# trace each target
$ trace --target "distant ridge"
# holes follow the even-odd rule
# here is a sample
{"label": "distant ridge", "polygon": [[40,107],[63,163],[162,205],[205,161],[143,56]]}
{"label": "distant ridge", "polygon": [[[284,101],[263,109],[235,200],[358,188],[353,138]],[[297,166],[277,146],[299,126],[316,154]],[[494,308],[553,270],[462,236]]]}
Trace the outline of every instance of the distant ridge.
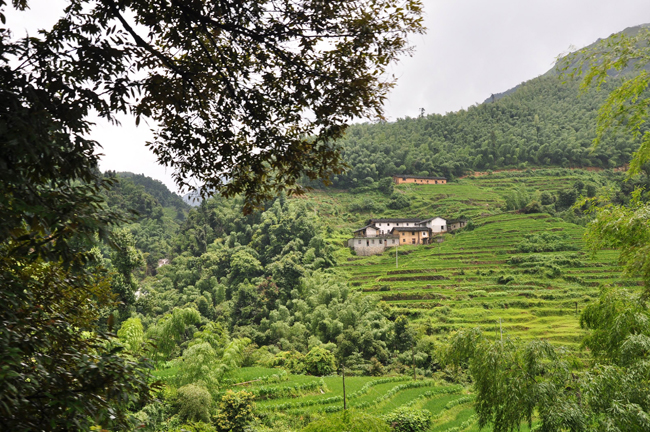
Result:
{"label": "distant ridge", "polygon": [[[613,169],[626,165],[639,146],[639,139],[626,134],[608,133],[597,148],[593,148],[598,112],[609,92],[616,87],[628,70],[614,75],[602,85],[601,92],[593,88],[581,93],[579,80],[560,80],[556,68],[551,68],[548,72],[501,93],[495,94],[483,103],[443,115],[435,114],[401,118],[393,122],[364,123],[351,125],[340,142],[343,152],[343,160],[349,168],[344,172],[331,178],[332,187],[357,191],[376,187],[376,182],[395,175],[414,175],[428,177],[445,177],[451,180],[476,172],[485,172],[494,170],[560,167],[567,168],[595,167],[602,169]],[[623,33],[634,34],[649,24],[625,29]],[[325,187],[322,183],[307,182],[306,186]]]}
{"label": "distant ridge", "polygon": [[[514,87],[504,91],[505,92],[496,93],[487,98],[483,102],[483,104],[494,102],[508,95],[512,94],[522,86],[526,82],[524,82]],[[621,32],[614,33],[611,35],[618,34],[624,34],[628,36],[636,35],[640,30],[646,28],[650,28],[650,23],[648,23],[635,26],[629,27],[625,29]],[[551,67],[547,72],[539,76],[559,76],[559,72],[556,68],[556,66]],[[592,47],[604,39],[599,38],[593,43],[583,48],[586,48]]]}
{"label": "distant ridge", "polygon": [[198,193],[199,192],[190,192],[183,195],[182,198],[185,203],[193,207],[197,207],[200,205],[203,200]]}

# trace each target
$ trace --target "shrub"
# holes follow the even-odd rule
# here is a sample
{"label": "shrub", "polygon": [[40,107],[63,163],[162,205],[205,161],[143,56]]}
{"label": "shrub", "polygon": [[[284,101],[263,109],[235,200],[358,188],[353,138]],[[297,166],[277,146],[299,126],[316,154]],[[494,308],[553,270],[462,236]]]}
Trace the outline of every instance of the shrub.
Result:
{"label": "shrub", "polygon": [[555,198],[551,193],[547,192],[543,192],[540,197],[541,203],[543,205],[550,205],[554,203],[555,202]]}
{"label": "shrub", "polygon": [[497,278],[497,282],[498,284],[502,284],[504,285],[514,281],[515,280],[514,276],[510,275],[502,275]]}
{"label": "shrub", "polygon": [[577,245],[572,243],[569,237],[565,234],[557,234],[549,232],[541,232],[543,233],[528,235],[524,236],[524,240],[517,245],[517,250],[524,253],[537,252],[570,251],[580,249]]}
{"label": "shrub", "polygon": [[347,208],[351,212],[366,212],[379,211],[383,210],[383,206],[379,203],[375,203],[372,199],[368,198],[364,198],[361,203],[357,202],[353,203]]}
{"label": "shrub", "polygon": [[384,373],[384,367],[382,363],[375,357],[372,357],[370,361],[369,374],[372,376],[382,376]]}
{"label": "shrub", "polygon": [[393,194],[394,188],[394,183],[392,177],[385,177],[378,182],[378,190],[384,194],[389,195]]}
{"label": "shrub", "polygon": [[184,424],[176,428],[170,429],[170,432],[214,432],[216,431],[215,427],[208,423],[200,422],[194,422],[192,423]]}
{"label": "shrub", "polygon": [[255,418],[253,411],[254,409],[254,402],[253,404],[254,395],[246,391],[235,392],[229,389],[224,395],[219,403],[219,413],[214,417],[216,428],[219,432],[243,432],[247,427]]}
{"label": "shrub", "polygon": [[188,384],[178,389],[177,396],[177,402],[180,408],[179,413],[181,418],[192,421],[209,421],[210,417],[210,410],[212,403],[212,398],[208,390],[195,384]]}
{"label": "shrub", "polygon": [[556,203],[556,208],[559,210],[565,209],[571,207],[576,201],[578,197],[578,193],[575,189],[571,189],[567,191],[559,191]]}
{"label": "shrub", "polygon": [[303,432],[339,432],[343,431],[350,432],[390,432],[390,428],[380,419],[356,410],[346,410],[339,414],[327,416],[318,421],[311,423],[303,429]]}
{"label": "shrub", "polygon": [[587,184],[586,189],[587,196],[591,198],[596,196],[597,192],[597,187],[595,184],[589,183],[591,184]]}
{"label": "shrub", "polygon": [[303,373],[305,369],[305,359],[304,355],[299,352],[295,351],[284,351],[277,354],[274,359],[270,363],[270,367],[276,367],[278,366],[283,367],[294,373]]}
{"label": "shrub", "polygon": [[525,214],[540,213],[545,212],[541,204],[537,201],[531,201],[531,202],[527,204],[523,210]]}
{"label": "shrub", "polygon": [[410,207],[410,203],[408,199],[403,195],[399,194],[393,194],[391,197],[391,201],[387,204],[388,208],[392,209],[396,209],[396,210],[408,207]]}
{"label": "shrub", "polygon": [[327,350],[319,346],[315,346],[306,355],[304,360],[305,372],[312,375],[321,376],[332,374],[336,369],[336,365],[334,355]]}
{"label": "shrub", "polygon": [[423,432],[428,431],[431,423],[431,413],[427,410],[418,410],[408,407],[402,407],[382,417],[392,428],[395,432]]}

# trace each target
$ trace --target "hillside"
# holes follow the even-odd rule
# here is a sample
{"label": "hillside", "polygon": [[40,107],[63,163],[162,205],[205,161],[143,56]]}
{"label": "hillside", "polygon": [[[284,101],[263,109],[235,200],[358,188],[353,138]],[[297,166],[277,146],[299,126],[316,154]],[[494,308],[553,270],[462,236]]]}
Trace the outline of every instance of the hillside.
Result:
{"label": "hillside", "polygon": [[[628,203],[635,186],[650,187],[647,169],[628,182],[617,167],[627,162],[636,144],[627,138],[610,135],[596,152],[591,152],[594,116],[605,94],[591,92],[579,97],[576,83],[563,84],[549,74],[523,84],[506,97],[456,113],[351,127],[344,143],[350,171],[334,179],[334,188],[317,188],[297,197],[281,196],[266,203],[264,209],[243,215],[244,199],[215,196],[192,208],[151,179],[124,174],[106,199],[112,208],[137,210],[123,248],[134,257],[142,251],[148,267],[143,273],[136,258],[125,272],[128,254],[111,253],[108,270],[122,272],[111,281],[116,289],[138,288],[113,314],[120,328],[118,338],[132,353],[152,358],[155,377],[165,382],[161,400],[134,413],[146,430],[207,428],[227,411],[255,413],[245,420],[260,431],[297,431],[314,422],[335,420],[343,408],[344,396],[353,413],[371,414],[386,428],[406,421],[402,415],[425,418],[421,431],[479,431],[473,372],[467,370],[468,360],[452,356],[455,338],[477,329],[496,351],[532,340],[563,356],[566,374],[586,371],[594,357],[582,345],[588,333],[580,324],[581,313],[596,303],[605,288],[624,287],[637,292],[641,280],[622,276],[616,250],[604,250],[593,256],[585,247],[584,227],[592,217],[588,203],[574,205],[582,197],[607,196],[610,203]],[[403,245],[374,256],[358,256],[347,247],[347,240],[372,217],[468,219],[466,228],[441,235],[442,242],[421,246]],[[448,176],[447,184],[396,184],[386,176],[397,172]],[[533,431],[541,417],[532,413]]]}
{"label": "hillside", "polygon": [[[525,83],[523,83],[510,89],[500,92],[494,94],[487,98],[483,102],[484,104],[491,103],[504,97],[514,93]],[[630,27],[625,29],[617,34],[622,34],[628,36],[633,36],[638,34],[639,30],[650,27],[650,24],[642,24],[642,25]],[[561,72],[558,68],[554,66],[541,76],[554,77],[559,76]],[[583,48],[584,49],[590,49],[594,48],[596,44],[600,42],[601,39],[598,39],[597,41]],[[576,64],[574,61],[572,65]]]}
{"label": "hillside", "polygon": [[[379,256],[355,257],[346,247],[338,251],[338,267],[345,270],[351,287],[379,297],[391,306],[395,314],[405,314],[424,326],[429,334],[444,335],[458,329],[479,326],[493,333],[496,325],[512,335],[527,339],[541,337],[563,345],[576,347],[582,337],[578,322],[578,313],[585,304],[598,296],[601,284],[627,285],[636,282],[622,280],[616,265],[616,253],[604,251],[594,260],[584,250],[581,226],[561,220],[579,218],[573,210],[564,210],[527,214],[503,209],[513,194],[527,194],[529,200],[536,200],[544,192],[558,197],[579,183],[595,185],[601,193],[618,187],[616,181],[622,177],[613,173],[558,169],[504,173],[464,179],[444,185],[397,185],[393,194],[403,195],[411,205],[398,211],[384,207],[390,198],[380,193],[355,195],[336,191],[318,191],[311,196],[315,208],[330,228],[332,241],[341,244],[370,217],[467,217],[476,229],[445,235],[444,243],[425,246],[400,246],[396,265],[395,251],[391,249]],[[373,210],[358,212],[341,212],[341,208],[359,207],[365,201],[372,201]],[[527,249],[526,245],[536,240],[543,245]],[[347,228],[335,230],[334,225]]]}
{"label": "hillside", "polygon": [[146,264],[145,274],[155,274],[159,260],[171,257],[171,244],[191,207],[184,202],[182,198],[168,189],[162,182],[143,175],[124,172],[116,173],[108,170],[103,176],[115,178],[116,182],[110,190],[104,192],[104,196],[109,207],[122,213],[128,222],[124,227],[132,234],[136,247],[143,253]]}
{"label": "hillside", "polygon": [[[368,123],[350,126],[342,143],[345,162],[351,167],[347,172],[334,178],[334,186],[344,188],[362,186],[371,181],[395,174],[408,174],[453,177],[461,176],[470,172],[512,168],[541,167],[589,167],[612,168],[626,164],[639,143],[627,136],[610,134],[594,152],[591,147],[595,134],[596,115],[607,94],[625,75],[614,77],[599,92],[592,89],[581,95],[577,81],[563,82],[554,68],[547,73],[525,82],[482,104],[444,115],[431,114],[415,118],[405,118],[392,122]],[[638,31],[638,27],[624,30],[628,33]]]}

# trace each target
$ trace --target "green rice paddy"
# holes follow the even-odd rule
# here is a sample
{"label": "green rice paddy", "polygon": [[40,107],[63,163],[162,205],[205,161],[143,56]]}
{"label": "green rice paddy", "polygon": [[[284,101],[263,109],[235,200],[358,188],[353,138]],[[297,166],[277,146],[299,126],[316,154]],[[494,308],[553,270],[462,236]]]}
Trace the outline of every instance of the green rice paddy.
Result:
{"label": "green rice paddy", "polygon": [[[556,170],[465,179],[445,185],[402,185],[395,188],[395,193],[406,194],[412,207],[401,210],[391,210],[384,207],[390,198],[377,192],[355,194],[344,191],[316,191],[305,196],[326,225],[328,238],[340,247],[336,251],[338,267],[347,277],[350,287],[367,295],[377,296],[399,314],[403,314],[422,326],[428,334],[443,338],[460,329],[478,327],[489,334],[504,334],[525,340],[541,338],[579,352],[579,345],[584,335],[579,325],[579,314],[587,303],[597,298],[603,285],[635,286],[640,281],[624,279],[616,262],[618,254],[614,251],[601,251],[594,257],[587,251],[583,240],[584,228],[545,213],[529,214],[502,211],[505,197],[515,189],[524,190],[531,195],[568,189],[579,179],[607,187],[609,182],[597,174],[581,171]],[[346,377],[347,405],[381,416],[403,406],[429,410],[434,420],[430,430],[438,432],[474,432],[479,430],[469,388],[429,379],[414,382],[410,377],[386,378],[384,377]],[[343,244],[367,219],[381,217],[454,217],[467,216],[476,228],[445,235],[443,243],[420,246],[400,246],[396,253],[393,247],[381,255],[366,257],[356,256]],[[321,380],[317,387],[285,397],[258,400],[257,407],[267,425],[272,425],[276,419],[294,419],[297,431],[308,421],[342,409],[342,380],[337,376],[320,378],[290,375],[277,386],[291,386],[311,380]],[[521,245],[527,242],[526,236],[542,234],[558,241],[552,252],[523,252]],[[365,200],[373,202],[377,210],[355,212],[347,211]],[[271,370],[246,371],[239,372],[242,382],[254,375],[275,373]],[[236,386],[253,390],[263,381]],[[530,431],[527,425],[522,425],[522,431]]]}
{"label": "green rice paddy", "polygon": [[[465,214],[477,228],[473,230],[444,235],[443,243],[423,246],[398,246],[397,257],[393,247],[381,255],[366,257],[355,256],[348,248],[342,247],[336,252],[340,267],[347,274],[350,286],[367,294],[378,296],[398,312],[425,326],[429,334],[444,336],[459,329],[478,327],[489,333],[504,333],[524,339],[542,338],[561,345],[577,348],[583,336],[579,323],[579,313],[586,304],[598,297],[602,285],[635,286],[639,281],[623,279],[616,262],[618,254],[614,251],[600,251],[595,258],[585,249],[583,238],[584,228],[545,213],[523,214],[501,210],[506,196],[516,189],[524,190],[531,195],[569,189],[578,180],[604,188],[610,185],[604,175],[578,170],[543,170],[533,172],[463,179],[446,185],[401,185],[395,188],[396,192],[406,194],[412,204],[410,208],[399,210],[386,210],[380,214],[370,212],[342,214],[339,210],[355,200],[372,199],[383,204],[388,198],[380,194],[359,196],[338,192],[315,192],[313,202],[322,215],[329,206],[335,210],[328,220],[333,241],[342,245],[345,239],[351,237],[351,230],[333,229],[334,225],[358,227],[370,217],[455,217]],[[558,238],[566,247],[553,252],[524,253],[518,249],[527,236],[544,233]]]}

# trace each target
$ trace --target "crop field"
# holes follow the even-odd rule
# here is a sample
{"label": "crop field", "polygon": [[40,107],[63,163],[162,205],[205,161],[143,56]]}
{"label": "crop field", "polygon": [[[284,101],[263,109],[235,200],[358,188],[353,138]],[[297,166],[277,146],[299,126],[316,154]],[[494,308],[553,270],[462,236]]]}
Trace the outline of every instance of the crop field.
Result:
{"label": "crop field", "polygon": [[[403,406],[408,406],[427,409],[432,413],[433,421],[432,430],[446,431],[454,427],[463,426],[460,430],[470,430],[476,422],[475,414],[472,407],[473,397],[469,394],[467,389],[459,385],[451,385],[432,380],[421,380],[415,381],[405,376],[394,376],[390,377],[346,377],[346,391],[349,408],[372,411],[373,415],[381,416]],[[321,384],[316,388],[294,393],[288,397],[285,392],[278,391],[279,397],[271,393],[264,397],[257,397],[256,407],[262,421],[270,427],[280,418],[295,418],[297,427],[301,419],[324,415],[342,410],[342,381],[340,376],[330,376],[321,378],[298,375],[288,375],[282,383],[276,385],[278,389],[299,387],[309,380],[317,381]],[[233,382],[230,387],[237,390],[243,389],[259,394],[260,388],[266,386],[270,376],[277,376],[278,369],[257,370],[253,373],[247,373],[247,368],[242,368],[240,373],[249,378],[257,373],[264,373],[268,375],[257,377],[257,381]]]}
{"label": "crop field", "polygon": [[[390,197],[375,190],[359,192],[329,189],[315,190],[304,196],[316,210],[326,225],[336,231],[343,229],[342,237],[348,236],[352,229],[360,228],[366,220],[371,218],[390,217],[419,217],[426,218],[436,216],[453,219],[461,216],[472,218],[500,213],[505,200],[506,195],[517,189],[522,189],[532,195],[537,192],[554,192],[570,189],[576,181],[595,184],[599,189],[607,187],[611,183],[604,174],[579,170],[557,169],[530,171],[502,173],[477,177],[469,177],[442,185],[428,185],[406,184],[396,186],[394,193],[404,195],[411,205],[407,208],[398,210],[387,208]],[[364,211],[354,210],[355,206],[365,206],[370,208]]]}
{"label": "crop field", "polygon": [[[339,265],[347,271],[350,285],[367,293],[375,294],[404,314],[424,323],[431,333],[444,334],[461,328],[478,327],[490,333],[503,332],[523,339],[542,338],[568,346],[579,344],[582,335],[578,323],[578,314],[587,302],[597,298],[600,284],[634,285],[635,281],[623,280],[616,264],[616,252],[602,251],[594,259],[585,251],[582,238],[583,228],[544,214],[504,214],[475,218],[476,230],[444,235],[444,243],[422,246],[400,246],[396,256],[394,247],[381,255],[369,257],[350,257]],[[541,234],[548,236],[541,244],[525,239],[526,235],[537,236]],[[526,250],[532,244],[532,249],[556,248],[560,250],[550,252]]]}
{"label": "crop field", "polygon": [[[584,248],[583,234],[584,228],[545,213],[523,214],[501,210],[506,196],[517,188],[531,194],[570,189],[576,181],[589,182],[603,189],[610,185],[605,175],[577,170],[540,170],[533,173],[512,173],[464,179],[444,185],[399,185],[394,192],[405,194],[411,203],[410,207],[402,210],[341,214],[340,210],[356,200],[373,199],[380,203],[387,203],[387,198],[379,193],[358,195],[337,191],[319,191],[312,194],[318,212],[326,215],[328,208],[334,212],[324,219],[329,226],[358,228],[370,217],[456,217],[464,214],[476,226],[474,230],[445,235],[442,243],[423,246],[400,246],[396,256],[394,247],[380,255],[365,257],[354,256],[348,248],[342,247],[336,253],[340,268],[347,273],[350,286],[369,294],[377,295],[399,312],[424,325],[429,333],[444,336],[453,331],[464,328],[479,327],[491,334],[506,334],[524,339],[543,338],[554,343],[576,348],[584,334],[579,327],[579,313],[586,303],[598,297],[602,284],[633,286],[639,281],[623,279],[616,263],[617,253],[613,251],[600,251],[594,259]],[[340,245],[351,236],[351,228],[330,229],[332,241]]]}
{"label": "crop field", "polygon": [[[404,406],[428,410],[432,415],[431,431],[473,431],[478,430],[476,415],[472,407],[473,397],[466,388],[460,385],[453,385],[428,379],[414,381],[408,376],[392,376],[390,377],[346,377],[346,389],[348,406],[353,409],[366,410],[377,416],[382,416]],[[310,419],[342,410],[342,380],[340,376],[312,377],[301,375],[283,375],[283,382],[274,385],[278,393],[261,391],[262,388],[268,388],[268,382],[276,380],[279,370],[264,368],[242,368],[234,375],[230,375],[231,382],[230,387],[235,390],[245,389],[258,395],[265,394],[256,398],[257,411],[263,423],[272,430],[274,425],[280,419],[293,418],[298,431],[303,419]],[[295,392],[289,395],[281,389],[304,387],[305,382],[319,382],[317,387]],[[522,431],[528,431],[528,427],[522,427]],[[247,381],[238,381],[238,377]]]}

